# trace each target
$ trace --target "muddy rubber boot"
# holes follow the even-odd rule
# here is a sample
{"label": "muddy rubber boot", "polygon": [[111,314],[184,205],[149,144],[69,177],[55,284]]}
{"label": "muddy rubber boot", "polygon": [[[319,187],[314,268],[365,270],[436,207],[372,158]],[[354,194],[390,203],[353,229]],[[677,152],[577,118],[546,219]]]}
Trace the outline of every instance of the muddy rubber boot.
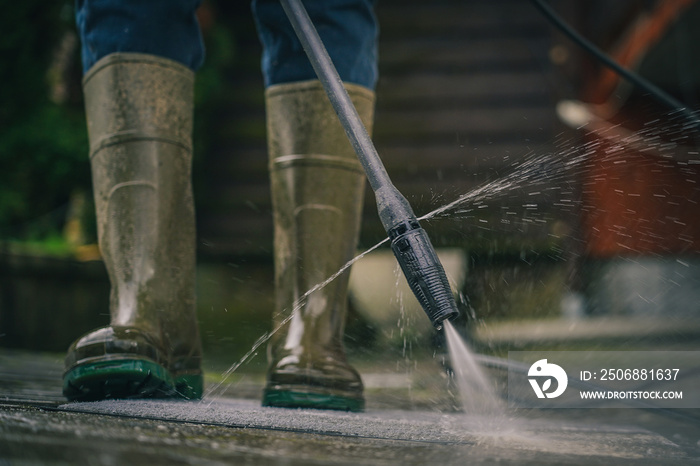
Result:
{"label": "muddy rubber boot", "polygon": [[191,174],[192,152],[191,146],[194,73],[186,67],[169,59],[134,53],[118,53],[107,56],[94,65],[83,80],[100,249],[111,281],[110,326],[88,333],[72,344],[66,355],[63,392],[70,401],[147,396],[200,398],[202,393],[201,349],[195,310],[195,232]]}
{"label": "muddy rubber boot", "polygon": [[[342,341],[346,311],[349,270],[321,289],[312,293],[296,307],[297,301],[309,290],[338,272],[355,255],[364,194],[365,174],[319,82],[311,81],[272,86],[266,90],[266,107],[268,126],[268,144],[275,233],[276,309],[274,327],[284,324],[273,336],[268,347],[269,370],[262,405],[360,411],[364,408],[363,387],[360,376],[347,362]],[[347,88],[367,128],[371,129],[374,105],[374,93],[364,87],[348,84]]]}

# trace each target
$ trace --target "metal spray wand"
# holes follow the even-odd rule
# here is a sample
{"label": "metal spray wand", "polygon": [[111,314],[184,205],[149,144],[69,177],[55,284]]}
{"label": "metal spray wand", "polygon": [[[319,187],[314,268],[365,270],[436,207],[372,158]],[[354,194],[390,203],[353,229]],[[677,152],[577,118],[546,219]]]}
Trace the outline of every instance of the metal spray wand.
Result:
{"label": "metal spray wand", "polygon": [[421,227],[409,203],[392,183],[376,150],[317,32],[300,0],[281,0],[282,5],[324,89],[363,167],[375,195],[380,219],[391,241],[391,247],[413,292],[434,326],[440,330],[443,320],[455,318],[459,313],[444,270],[426,232]]}

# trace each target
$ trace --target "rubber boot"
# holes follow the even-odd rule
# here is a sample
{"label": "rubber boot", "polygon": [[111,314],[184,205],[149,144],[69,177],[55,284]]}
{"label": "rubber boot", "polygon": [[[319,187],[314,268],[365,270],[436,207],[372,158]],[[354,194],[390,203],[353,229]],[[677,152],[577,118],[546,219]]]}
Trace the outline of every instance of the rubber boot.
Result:
{"label": "rubber boot", "polygon": [[111,281],[110,326],[86,334],[71,345],[66,356],[63,392],[71,401],[145,396],[200,398],[202,393],[201,349],[195,310],[195,240],[194,209],[191,182],[192,151],[191,147],[194,73],[186,67],[168,59],[137,53],[116,53],[103,58],[90,69],[83,81],[100,249]]}
{"label": "rubber boot", "polygon": [[[298,302],[306,292],[338,272],[355,254],[364,196],[365,174],[319,82],[311,81],[271,86],[266,92],[268,143],[275,232],[274,248],[275,252],[276,298],[275,328],[282,325],[273,335],[268,347],[269,370],[262,405],[284,407],[300,407],[360,411],[364,408],[363,387],[360,376],[347,362],[342,342],[346,311],[349,270],[325,286]],[[348,84],[347,88],[367,128],[371,129],[374,105],[374,93],[364,87]]]}

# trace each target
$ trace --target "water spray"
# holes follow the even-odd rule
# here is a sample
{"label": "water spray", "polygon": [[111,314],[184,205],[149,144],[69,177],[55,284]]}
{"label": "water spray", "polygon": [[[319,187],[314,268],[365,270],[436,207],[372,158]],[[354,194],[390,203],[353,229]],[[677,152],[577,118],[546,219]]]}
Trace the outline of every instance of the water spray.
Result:
{"label": "water spray", "polygon": [[366,173],[369,183],[375,194],[380,220],[391,241],[391,247],[411,289],[434,326],[440,330],[445,319],[454,319],[459,313],[444,270],[426,232],[420,225],[409,203],[392,183],[366,129],[363,124],[316,30],[300,0],[281,0],[282,5],[346,133]]}

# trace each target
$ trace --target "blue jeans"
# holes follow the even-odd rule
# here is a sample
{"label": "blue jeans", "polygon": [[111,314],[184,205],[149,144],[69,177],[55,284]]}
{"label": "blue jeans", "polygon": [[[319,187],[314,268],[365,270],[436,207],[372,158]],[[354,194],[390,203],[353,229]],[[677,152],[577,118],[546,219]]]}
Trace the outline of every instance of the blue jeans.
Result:
{"label": "blue jeans", "polygon": [[180,62],[194,70],[200,67],[204,58],[204,49],[198,22],[194,13],[202,0],[76,0],[76,22],[82,45],[81,52],[84,73],[101,58],[114,52],[138,52],[161,56]]}
{"label": "blue jeans", "polygon": [[[204,61],[204,48],[195,12],[202,0],[76,0],[76,21],[81,39],[83,68],[85,72],[100,58],[115,52],[138,52],[161,56],[177,61],[196,71]],[[305,0],[304,3],[343,81],[356,83],[374,90],[377,78],[377,23],[373,12],[374,0]],[[262,69],[265,86],[317,78],[284,13],[278,0],[253,0],[253,11],[260,39],[263,46]]]}

